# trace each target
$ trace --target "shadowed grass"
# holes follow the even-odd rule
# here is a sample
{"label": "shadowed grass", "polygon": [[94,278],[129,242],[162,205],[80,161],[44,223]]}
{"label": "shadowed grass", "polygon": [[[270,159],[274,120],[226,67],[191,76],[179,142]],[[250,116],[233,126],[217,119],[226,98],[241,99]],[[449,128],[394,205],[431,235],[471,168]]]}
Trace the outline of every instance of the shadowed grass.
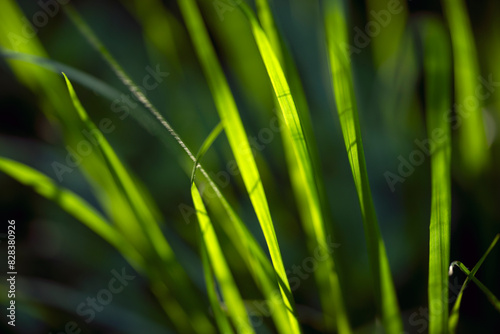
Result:
{"label": "shadowed grass", "polygon": [[115,248],[133,265],[136,270],[141,271],[145,271],[145,263],[143,257],[132,247],[128,247],[128,242],[121,235],[112,224],[108,221],[86,201],[70,190],[57,186],[54,181],[47,176],[23,164],[6,158],[0,157],[0,170],[24,185],[32,187],[37,193],[46,198],[55,202],[65,211],[84,224],[91,230],[102,238]]}
{"label": "shadowed grass", "polygon": [[346,12],[342,1],[338,0],[326,1],[325,14],[326,32],[333,83],[333,89],[344,140],[361,208],[367,245],[369,259],[373,277],[377,310],[381,314],[383,325],[387,333],[402,333],[402,324],[395,289],[383,240],[381,235],[371,194],[367,171],[355,96],[354,91],[351,66],[347,46],[347,33]]}
{"label": "shadowed grass", "polygon": [[458,137],[459,157],[466,173],[475,175],[485,169],[489,160],[489,151],[485,131],[482,109],[483,102],[476,89],[480,72],[477,54],[472,29],[464,0],[442,0],[445,15],[447,19],[451,35],[455,81],[455,99],[460,108],[455,108],[457,113],[455,126],[459,129]]}
{"label": "shadowed grass", "polygon": [[466,268],[464,264],[459,261],[455,261],[449,266],[451,267],[456,266],[460,268],[468,277],[467,278],[473,281],[480,289],[486,296],[490,302],[495,308],[499,313],[500,311],[500,302],[496,296],[483,284]]}

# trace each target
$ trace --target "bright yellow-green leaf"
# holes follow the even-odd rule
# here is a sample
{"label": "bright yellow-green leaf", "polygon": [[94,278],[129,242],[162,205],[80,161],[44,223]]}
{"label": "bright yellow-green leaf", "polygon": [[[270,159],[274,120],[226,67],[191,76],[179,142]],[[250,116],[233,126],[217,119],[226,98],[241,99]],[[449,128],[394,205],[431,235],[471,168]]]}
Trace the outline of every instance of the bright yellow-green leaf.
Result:
{"label": "bright yellow-green leaf", "polygon": [[[311,226],[305,226],[310,238],[314,239],[319,248],[326,251],[328,248],[323,215],[310,153],[307,146],[300,119],[286,79],[281,66],[265,33],[259,24],[255,16],[247,5],[239,4],[241,8],[249,20],[259,50],[270,79],[286,125],[292,139],[292,146],[300,176],[301,188],[305,196],[303,197],[309,208]],[[331,321],[336,321],[338,330],[343,333],[350,332],[347,316],[344,307],[338,277],[332,257],[330,255],[326,260],[318,264],[317,277],[320,286],[320,290],[326,297],[322,298],[324,311],[326,315],[327,322],[326,326],[331,330],[334,325]]]}
{"label": "bright yellow-green leaf", "polygon": [[246,311],[245,306],[226,261],[213,227],[198,190],[194,183],[191,188],[192,197],[196,211],[201,232],[203,243],[209,258],[211,266],[219,283],[229,316],[238,333],[254,333],[253,329]]}
{"label": "bright yellow-green leaf", "polygon": [[278,242],[261,179],[252,151],[235,102],[217,58],[196,3],[192,0],[179,2],[180,8],[209,85],[220,117],[225,126],[225,131],[246,187],[267,243],[277,278],[283,284],[279,284],[283,298],[289,311],[289,317],[294,329],[299,329],[294,312],[294,305],[291,295],[290,287],[286,275]]}

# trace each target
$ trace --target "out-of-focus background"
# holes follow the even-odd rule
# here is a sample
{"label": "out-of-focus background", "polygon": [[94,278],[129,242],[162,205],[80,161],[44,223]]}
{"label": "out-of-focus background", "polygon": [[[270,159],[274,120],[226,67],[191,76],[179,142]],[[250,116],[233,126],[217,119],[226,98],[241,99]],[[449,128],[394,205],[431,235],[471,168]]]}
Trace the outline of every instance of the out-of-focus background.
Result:
{"label": "out-of-focus background", "polygon": [[[114,105],[99,92],[74,82],[77,94],[94,122],[109,118],[111,124],[107,139],[137,178],[148,189],[164,217],[163,229],[176,254],[202,291],[204,283],[197,245],[197,224],[185,218],[184,204],[191,206],[190,180],[177,160],[182,153],[172,139],[165,142],[152,135],[125,111],[136,103],[112,71],[63,12],[64,3],[71,2],[130,76],[139,84],[154,71],[158,84],[145,93],[195,153],[219,120],[214,104],[175,0],[158,2],[171,20],[168,26],[138,1],[58,1],[56,7],[46,7],[47,0],[16,2],[26,18],[26,35],[2,37],[3,49],[25,44],[22,39],[38,38],[49,58],[94,76],[125,94],[122,103]],[[368,22],[378,22],[371,10],[380,11],[393,1],[349,1],[351,50],[362,133],[373,196],[395,283],[407,333],[427,332],[427,294],[428,248],[431,192],[429,156],[391,189],[386,172],[397,173],[402,160],[407,160],[426,138],[422,68],[422,42],[417,31],[420,21],[431,15],[446,23],[440,1],[396,1],[404,10],[391,16],[372,38],[365,30]],[[2,279],[0,332],[7,333],[93,333],[157,333],[172,332],[145,279],[137,274],[115,249],[53,203],[0,172],[1,244],[2,264],[7,258],[7,219],[16,220],[17,304],[16,328],[6,325],[6,280]],[[275,0],[271,2],[278,28],[297,65],[309,105],[337,245],[336,252],[350,320],[359,333],[373,333],[375,326],[374,299],[359,205],[334,104],[326,49],[321,1]],[[274,126],[276,118],[269,81],[245,17],[230,1],[198,1],[213,41],[253,145],[274,219],[286,269],[301,263],[308,255],[290,182],[279,132]],[[491,83],[484,88],[492,94],[481,100],[490,150],[490,165],[476,175],[469,175],[454,152],[452,160],[452,208],[451,260],[459,260],[472,269],[499,230],[500,214],[500,140],[497,132],[500,119],[500,5],[499,1],[466,1],[475,40],[481,78]],[[57,180],[53,162],[65,163],[69,152],[63,141],[63,130],[46,110],[52,108],[17,77],[4,58],[0,60],[0,155],[25,163]],[[233,160],[225,135],[220,136],[204,157],[204,164],[262,245],[266,244],[239,176],[230,172],[227,163]],[[463,297],[458,333],[494,333],[500,324],[500,315],[475,285],[469,285]],[[313,276],[307,276],[293,294],[305,323],[304,331],[314,333],[320,307]],[[135,278],[90,320],[78,306],[96,297],[114,276],[113,271],[124,270]],[[476,275],[496,296],[500,296],[500,249],[494,249]],[[79,168],[71,168],[58,184],[72,190],[101,210],[89,184]],[[450,298],[456,295],[466,276],[458,272],[450,277]],[[244,288],[249,276],[244,271],[234,272],[239,286]],[[52,74],[59,85],[64,83],[62,75]],[[230,251],[226,253],[230,263],[236,267]],[[452,132],[455,141],[460,127]],[[69,96],[59,95],[62,102]]]}

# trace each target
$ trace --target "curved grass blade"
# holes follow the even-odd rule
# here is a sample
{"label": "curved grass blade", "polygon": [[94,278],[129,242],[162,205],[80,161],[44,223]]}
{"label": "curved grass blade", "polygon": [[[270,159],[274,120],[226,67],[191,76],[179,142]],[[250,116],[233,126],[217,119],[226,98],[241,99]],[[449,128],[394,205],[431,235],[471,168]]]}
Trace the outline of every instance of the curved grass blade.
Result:
{"label": "curved grass blade", "polygon": [[[280,283],[279,288],[272,281],[276,282],[276,274],[273,267],[253,236],[248,230],[234,210],[220,191],[216,184],[210,177],[204,168],[200,165],[199,169],[205,179],[219,200],[224,210],[229,217],[232,224],[222,224],[228,234],[233,236],[237,235],[241,238],[231,238],[237,249],[242,254],[251,254],[251,256],[243,258],[247,260],[247,264],[254,269],[252,273],[255,279],[259,281],[259,285],[267,299],[269,303],[275,305],[275,311],[271,313],[281,333],[290,333],[287,322],[283,322],[289,312],[287,307],[281,299],[280,303],[276,298],[276,289],[283,293],[281,289],[288,282],[278,279]],[[105,60],[112,68],[122,82],[130,91],[139,100],[149,113],[151,113],[161,125],[172,136],[185,152],[192,161],[196,161],[195,157],[179,136],[151,103],[140,91],[137,86],[114,59],[95,35],[74,10],[68,13],[82,33],[98,51],[105,50],[105,54],[101,54]],[[258,265],[256,265],[253,256],[258,260]],[[187,165],[181,162],[181,166],[186,167]],[[160,132],[155,132],[155,135],[159,136]],[[164,137],[159,137],[163,142]],[[290,293],[287,298],[292,298]],[[186,169],[185,172],[190,175]]]}
{"label": "curved grass blade", "polygon": [[191,175],[191,185],[194,181],[195,175],[197,168],[201,167],[200,166],[199,163],[205,154],[212,144],[217,138],[220,133],[224,130],[224,124],[220,121],[217,126],[213,129],[209,135],[204,141],[201,146],[196,156],[193,167]]}
{"label": "curved grass blade", "polygon": [[[267,37],[250,8],[242,2],[238,4],[249,20],[255,40],[272,84],[276,98],[282,112],[285,123],[293,140],[292,145],[301,178],[301,188],[305,194],[304,198],[307,202],[310,211],[312,226],[305,226],[310,239],[314,240],[318,247],[326,252],[328,248],[324,220],[310,153],[308,149],[301,123],[289,86],[279,62]],[[322,299],[326,319],[336,319],[339,332],[346,333],[350,332],[347,315],[344,308],[339,281],[332,256],[330,253],[327,259],[318,264],[317,275],[321,290],[327,297]],[[327,321],[327,326],[331,328],[333,324]]]}
{"label": "curved grass blade", "polygon": [[195,184],[192,184],[191,191],[194,205],[196,210],[202,237],[202,247],[206,247],[206,251],[210,260],[210,264],[213,269],[220,286],[224,300],[227,306],[229,316],[238,333],[254,333],[242,299],[228,266],[209,217],[197,188]]}
{"label": "curved grass blade", "polygon": [[[204,177],[214,191],[221,202],[223,209],[230,219],[230,223],[222,225],[228,235],[233,236],[231,240],[235,240],[234,244],[244,259],[247,259],[247,255],[251,252],[260,265],[255,264],[249,267],[255,269],[250,272],[260,278],[256,281],[269,288],[267,291],[268,300],[271,301],[271,293],[275,292],[269,284],[272,280],[273,270],[271,264],[253,236],[230,205],[225,199],[214,183],[205,172]],[[37,57],[17,52],[4,51],[3,56],[32,63],[37,65],[42,66],[55,72],[63,71],[67,73],[69,77],[90,89],[95,89],[103,96],[112,101],[120,96],[121,93],[112,87],[96,78],[71,67],[46,58]],[[142,118],[137,114],[146,110],[142,109],[134,115],[138,121]],[[200,159],[198,159],[198,166],[202,170]],[[142,193],[142,197],[149,195]],[[281,333],[288,333],[286,330]]]}
{"label": "curved grass blade", "polygon": [[[470,280],[468,276],[465,282],[464,282],[455,302],[454,306],[451,312],[449,319],[449,332],[455,334],[459,318],[459,310],[464,291]],[[500,238],[500,234],[497,234],[487,250],[476,265],[473,268],[470,275],[474,276],[477,272],[484,261],[496,244]],[[450,277],[453,273],[453,262],[450,266]]]}
{"label": "curved grass blade", "polygon": [[189,330],[189,322],[178,323],[184,319],[189,319],[175,299],[170,298],[166,299],[162,298],[171,294],[155,270],[149,268],[147,261],[121,233],[103,217],[89,204],[86,201],[67,189],[58,186],[50,178],[26,165],[7,159],[0,157],[0,169],[21,183],[33,187],[35,191],[46,198],[55,202],[63,209],[85,225],[119,251],[128,262],[133,266],[136,271],[141,273],[150,279],[153,291],[167,314],[174,316],[179,322],[173,324],[178,326],[177,329],[182,331]]}
{"label": "curved grass blade", "polygon": [[451,184],[450,167],[451,151],[450,126],[445,116],[451,106],[451,52],[446,32],[441,22],[432,19],[424,22],[422,29],[424,52],[424,61],[427,131],[427,135],[435,138],[435,134],[439,132],[440,141],[430,141],[432,190],[430,227],[428,295],[429,301],[429,334],[445,333],[448,329],[448,269],[450,250],[451,200]]}
{"label": "curved grass blade", "polygon": [[[188,284],[189,280],[183,269],[177,261],[173,252],[170,246],[167,242],[156,220],[135,183],[107,140],[97,127],[90,119],[80,102],[72,85],[67,76],[63,73],[73,104],[80,118],[85,125],[89,132],[93,134],[111,175],[113,175],[117,183],[124,194],[133,213],[136,215],[147,238],[154,250],[153,254],[159,257],[161,264],[160,271],[166,272],[172,282],[176,282],[177,286],[176,292],[180,295],[180,299],[189,304],[195,303],[198,299],[191,286]],[[200,323],[195,325],[200,326],[199,329],[205,331],[210,330],[211,326],[209,322],[201,313],[196,311],[197,307],[189,307],[189,313],[193,313],[193,319],[195,316]]]}
{"label": "curved grass blade", "polygon": [[57,186],[52,179],[30,167],[18,162],[6,158],[0,157],[0,169],[5,173],[24,185],[32,187],[37,193],[46,198],[55,202],[65,211],[87,226],[91,230],[117,249],[138,271],[144,271],[146,267],[144,259],[122,236],[109,222],[86,201],[71,191],[62,187]]}
{"label": "curved grass blade", "polygon": [[131,177],[111,146],[102,133],[90,119],[80,102],[72,85],[67,76],[63,73],[72,102],[81,120],[90,133],[94,135],[98,147],[112,175],[116,178],[118,183],[126,196],[130,205],[140,221],[143,225],[144,230],[154,248],[162,260],[174,266],[175,261],[173,252],[163,236],[158,224],[152,214],[147,205],[143,200],[143,196],[134,183]]}
{"label": "curved grass blade", "polygon": [[[467,12],[464,0],[442,0],[445,15],[447,19],[450,31],[453,51],[453,57],[455,80],[455,94],[457,103],[460,107],[456,108],[457,118],[454,124],[454,129],[460,127],[458,135],[459,153],[463,165],[466,172],[475,175],[483,170],[489,162],[489,153],[482,111],[482,101],[476,94],[477,80],[480,72],[477,53],[470,21]],[[472,105],[469,100],[473,100]]]}
{"label": "curved grass blade", "polygon": [[294,305],[284,267],[279,246],[266,197],[260,176],[252,151],[235,102],[217,58],[196,3],[192,0],[179,2],[180,8],[203,69],[207,78],[221,120],[225,125],[225,132],[239,168],[248,193],[259,221],[269,249],[273,265],[276,271],[278,282],[283,282],[280,288],[287,307],[290,311],[289,317],[294,329],[298,331],[298,324],[294,312]]}
{"label": "curved grass blade", "polygon": [[488,299],[498,312],[500,312],[500,302],[496,296],[483,284],[465,267],[465,265],[459,261],[455,261],[449,266],[451,267],[456,266],[460,268],[468,277],[468,279],[472,280],[481,290],[486,296]]}
{"label": "curved grass blade", "polygon": [[401,333],[403,328],[394,285],[391,274],[389,263],[377,220],[369,183],[360,127],[353,84],[352,73],[348,50],[346,50],[348,34],[347,35],[346,13],[341,0],[331,0],[326,2],[326,13],[325,22],[330,64],[332,72],[334,94],[345,144],[361,208],[370,264],[373,276],[377,309],[381,315],[383,324],[387,333]]}

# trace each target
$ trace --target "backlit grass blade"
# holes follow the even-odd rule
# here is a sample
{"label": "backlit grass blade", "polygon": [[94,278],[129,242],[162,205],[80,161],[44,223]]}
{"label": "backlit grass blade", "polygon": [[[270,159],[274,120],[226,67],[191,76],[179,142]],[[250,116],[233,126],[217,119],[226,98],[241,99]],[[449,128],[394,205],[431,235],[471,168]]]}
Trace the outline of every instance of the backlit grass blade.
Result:
{"label": "backlit grass blade", "polygon": [[227,334],[233,333],[232,329],[226,314],[222,308],[217,294],[216,284],[213,278],[212,269],[211,269],[207,251],[202,238],[200,238],[200,248],[205,280],[206,281],[207,293],[215,319],[219,329],[220,333]]}
{"label": "backlit grass blade", "polygon": [[36,192],[50,200],[54,201],[64,210],[70,214],[118,250],[129,263],[133,266],[135,270],[149,278],[151,282],[152,289],[165,311],[170,315],[176,317],[178,330],[184,331],[191,327],[187,323],[182,324],[181,320],[188,319],[178,302],[170,297],[170,293],[164,284],[156,271],[148,266],[148,262],[138,250],[112,225],[82,198],[70,191],[62,187],[57,186],[54,181],[45,175],[23,164],[4,158],[0,158],[0,169],[21,183],[33,187]]}
{"label": "backlit grass blade", "polygon": [[429,334],[446,333],[448,329],[448,273],[450,249],[451,199],[451,185],[450,166],[451,152],[450,125],[445,116],[450,109],[451,105],[451,54],[449,42],[444,26],[438,21],[432,19],[424,22],[422,26],[422,37],[424,48],[424,66],[427,136],[440,139],[430,141],[432,190],[431,201],[431,214],[429,230],[430,234],[429,251],[429,280],[428,284],[429,314]]}
{"label": "backlit grass blade", "polygon": [[193,168],[191,175],[191,183],[195,182],[194,181],[196,170],[200,167],[199,163],[205,154],[212,144],[217,138],[220,133],[224,130],[224,125],[222,122],[218,122],[220,123],[213,129],[209,135],[202,144],[197,154],[196,153],[196,158],[194,163]]}
{"label": "backlit grass blade", "polygon": [[[66,111],[72,107],[65,85],[60,79],[60,73],[50,73],[55,70],[50,68],[51,64],[44,62],[44,68],[16,61],[15,57],[6,61],[17,78],[31,90],[37,98],[40,108],[44,113],[52,126],[61,130],[66,145],[74,149],[85,139],[80,130],[80,121],[74,113],[70,113]],[[93,192],[112,221],[116,223],[132,220],[130,208],[125,204],[126,200],[118,190],[112,179],[107,171],[102,172],[104,165],[97,155],[91,154],[82,159],[79,165],[84,175],[92,186]],[[36,35],[31,33],[27,39],[26,31],[29,27],[29,20],[25,17],[15,1],[7,0],[2,3],[2,9],[0,13],[0,43],[2,47],[2,53],[9,52],[13,54],[12,50],[20,51],[26,54],[43,57],[46,53]],[[52,166],[59,182],[63,182],[72,176],[68,174],[75,169],[66,167],[58,161],[53,161]],[[129,224],[122,224],[122,227],[128,230],[128,236],[133,235],[137,245],[145,239],[136,229],[137,225],[134,220]]]}
{"label": "backlit grass blade", "polygon": [[0,157],[0,170],[13,178],[23,184],[31,187],[40,195],[56,203],[65,211],[87,226],[91,230],[117,249],[138,271],[144,271],[145,267],[145,263],[143,258],[121,235],[107,220],[86,201],[71,191],[62,187],[57,186],[54,181],[47,176],[36,170],[23,164],[6,158]]}
{"label": "backlit grass blade", "polygon": [[498,312],[500,312],[500,302],[496,296],[483,284],[467,269],[464,264],[458,261],[454,261],[451,265],[452,266],[456,266],[460,268],[467,276],[468,274],[468,279],[472,280],[481,290],[487,297],[488,299]]}
{"label": "backlit grass blade", "polygon": [[93,135],[97,145],[112,175],[116,177],[118,183],[125,194],[129,203],[140,222],[142,222],[145,233],[161,259],[167,263],[175,262],[173,253],[170,247],[167,243],[156,221],[148,207],[144,201],[143,196],[134,183],[131,177],[111,146],[102,133],[91,120],[81,104],[71,83],[65,74],[63,73],[73,104],[81,120],[90,133]]}
{"label": "backlit grass blade", "polygon": [[[275,322],[281,333],[289,333],[287,315],[289,308],[282,302],[276,301],[276,289],[283,293],[276,283],[276,276],[275,271],[261,248],[243,223],[239,216],[235,212],[214,182],[200,163],[199,169],[204,179],[220,201],[220,204],[230,220],[231,224],[222,224],[229,236],[233,236],[232,241],[241,254],[251,254],[252,256],[243,256],[249,266],[253,268],[252,274],[258,283],[269,303],[275,304],[275,311],[271,314]],[[195,157],[179,136],[165,119],[161,115],[148,99],[140,91],[135,83],[130,78],[107,50],[97,37],[74,10],[68,13],[82,33],[98,51],[105,50],[105,54],[101,54],[105,60],[112,68],[122,82],[138,100],[141,102],[145,109],[153,115],[161,126],[168,131],[169,135],[173,136],[178,145],[183,149],[192,162],[196,161]],[[191,168],[186,169],[187,165],[180,159],[180,164],[184,169],[188,176],[192,173]],[[163,133],[154,132],[164,142],[164,136],[159,136]],[[256,266],[253,255],[259,261]],[[286,284],[282,281],[281,287]],[[238,239],[233,237],[238,235]]]}
{"label": "backlit grass blade", "polygon": [[290,311],[289,317],[295,333],[299,328],[294,312],[294,306],[279,247],[267,200],[254,157],[234,99],[217,58],[196,3],[192,0],[187,0],[179,3],[182,14],[186,23],[187,27],[213,96],[215,104],[222,122],[225,124],[225,132],[237,163],[246,188],[261,226],[271,257],[280,284],[280,288],[287,307]]}
{"label": "backlit grass blade", "polygon": [[[249,268],[255,268],[250,272],[258,278],[259,286],[268,287],[265,294],[269,301],[273,301],[271,297],[273,292],[272,285],[268,285],[275,279],[267,277],[273,273],[272,266],[253,236],[248,230],[239,217],[222,195],[214,182],[206,178],[206,173],[202,176],[207,180],[221,202],[223,212],[220,214],[228,216],[230,222],[222,225],[228,234],[233,237],[231,240],[235,240],[234,245],[244,259],[250,260],[249,251],[256,255],[254,261],[259,261],[260,265],[254,264]],[[73,80],[90,89],[94,89],[101,95],[111,101],[119,98],[121,93],[117,90],[96,78],[71,67],[46,58],[37,57],[17,52],[11,52],[3,49],[2,54],[6,57],[29,62],[39,66],[43,66],[54,72],[65,71]],[[139,121],[141,120],[140,113],[146,111],[139,105],[132,115]],[[197,160],[199,168],[201,168],[200,155]],[[281,312],[275,311],[273,317]],[[281,328],[288,328],[288,327],[281,324]],[[288,333],[284,329],[281,333]],[[143,197],[149,195],[142,193]],[[214,129],[215,133],[220,129]]]}
{"label": "backlit grass blade", "polygon": [[[306,226],[306,231],[311,239],[315,239],[318,248],[326,252],[328,249],[323,215],[311,158],[305,139],[300,119],[287,82],[281,66],[265,33],[250,8],[243,3],[239,3],[240,7],[249,20],[253,34],[271,82],[286,125],[293,141],[292,146],[300,173],[302,190],[305,194],[304,198],[309,206],[312,226]],[[317,272],[320,289],[328,298],[322,298],[322,301],[329,300],[329,302],[322,302],[327,321],[327,327],[331,329],[334,325],[328,321],[336,321],[339,332],[345,333],[350,332],[347,316],[344,307],[338,277],[331,253],[328,258],[318,264]]]}
{"label": "backlit grass blade", "polygon": [[[454,306],[451,312],[449,319],[449,329],[450,333],[455,333],[459,318],[459,310],[465,288],[466,288],[470,280],[469,275],[465,282],[464,282],[455,302]],[[500,234],[497,234],[487,250],[476,265],[473,268],[470,274],[472,276],[474,276],[484,261],[496,244],[500,238]],[[450,266],[450,275],[452,274],[453,262]]]}
{"label": "backlit grass blade", "polygon": [[354,90],[351,66],[348,51],[345,47],[348,43],[348,38],[346,18],[346,11],[342,0],[330,0],[326,2],[325,15],[326,34],[333,82],[333,87],[337,110],[347,152],[361,208],[371,270],[372,270],[377,308],[382,317],[382,322],[387,333],[402,333],[402,324],[395,289],[385,248],[377,220],[369,183]]}
{"label": "backlit grass blade", "polygon": [[238,333],[254,333],[253,329],[246,311],[245,306],[228,266],[209,217],[197,188],[193,183],[191,190],[194,206],[196,210],[202,237],[202,246],[206,247],[206,251],[210,260],[211,266],[219,283],[229,316]]}
{"label": "backlit grass blade", "polygon": [[[133,212],[137,217],[142,229],[154,251],[152,255],[160,258],[160,272],[167,273],[170,278],[170,282],[175,282],[178,288],[173,292],[179,295],[184,304],[193,305],[198,299],[192,288],[189,284],[189,280],[183,269],[178,262],[170,246],[167,242],[152,212],[146,203],[144,197],[135,184],[132,178],[102,133],[90,119],[80,102],[75,92],[71,83],[64,73],[63,73],[71,98],[78,115],[88,130],[93,136],[111,174],[116,180],[119,187],[123,192]],[[208,330],[211,326],[207,319],[198,312],[196,307],[189,307],[189,313],[192,313],[198,319],[192,321],[201,329]]]}
{"label": "backlit grass blade", "polygon": [[461,0],[442,0],[444,12],[448,22],[452,41],[455,82],[455,97],[458,107],[454,110],[457,114],[453,127],[458,129],[459,156],[466,172],[476,174],[482,171],[489,161],[489,153],[482,111],[482,101],[476,90],[480,72],[477,53],[470,21],[467,12],[465,1]]}
{"label": "backlit grass blade", "polygon": [[109,65],[116,75],[121,81],[130,91],[134,96],[162,126],[176,141],[187,154],[192,161],[195,161],[195,157],[177,133],[165,119],[153,104],[149,100],[118,63],[86,23],[71,6],[66,6],[65,11],[79,30],[88,41],[100,54]]}

